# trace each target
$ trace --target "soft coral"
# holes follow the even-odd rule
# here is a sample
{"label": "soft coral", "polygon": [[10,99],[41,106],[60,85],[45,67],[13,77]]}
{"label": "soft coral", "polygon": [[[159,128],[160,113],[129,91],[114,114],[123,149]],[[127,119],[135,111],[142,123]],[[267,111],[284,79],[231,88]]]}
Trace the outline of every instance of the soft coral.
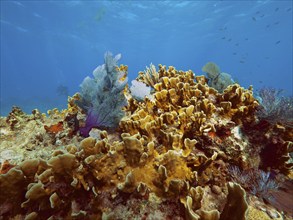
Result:
{"label": "soft coral", "polygon": [[85,137],[88,137],[91,129],[97,127],[101,127],[102,123],[101,119],[98,113],[93,110],[93,108],[89,108],[91,109],[88,111],[85,123],[85,126],[80,128],[79,130],[81,135]]}
{"label": "soft coral", "polygon": [[125,86],[127,85],[127,70],[121,69],[117,66],[117,62],[121,57],[120,53],[114,57],[108,51],[105,55],[105,63],[94,70],[93,74],[94,78],[86,77],[81,85],[81,94],[80,92],[81,99],[76,103],[86,112],[87,116],[84,127],[80,128],[81,135],[87,137],[91,129],[95,127],[100,128],[115,128],[118,126],[120,119],[124,116],[124,112],[122,111],[122,107],[126,105],[127,103],[124,93]]}

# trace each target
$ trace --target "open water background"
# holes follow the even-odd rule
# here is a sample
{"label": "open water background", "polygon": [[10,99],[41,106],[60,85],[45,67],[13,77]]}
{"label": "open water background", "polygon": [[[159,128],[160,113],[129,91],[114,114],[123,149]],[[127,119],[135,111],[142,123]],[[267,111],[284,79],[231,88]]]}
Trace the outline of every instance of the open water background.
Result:
{"label": "open water background", "polygon": [[129,69],[129,82],[137,76],[138,71],[142,71],[151,63],[156,64],[173,65],[178,69],[187,70],[191,69],[198,75],[202,75],[201,67],[208,61],[212,61],[219,65],[222,71],[228,73],[244,87],[253,85],[256,91],[263,86],[284,89],[284,95],[292,95],[292,1],[59,1],[55,0],[47,1],[15,1],[1,0],[1,35],[1,68],[0,115],[8,115],[12,105],[20,106],[25,111],[30,113],[32,109],[37,108],[44,112],[55,107],[66,108],[67,95],[72,95],[79,90],[79,85],[86,76],[92,76],[92,72],[98,65],[103,64],[103,56],[106,51],[111,51],[114,55],[121,52],[122,56],[121,63],[128,65]]}

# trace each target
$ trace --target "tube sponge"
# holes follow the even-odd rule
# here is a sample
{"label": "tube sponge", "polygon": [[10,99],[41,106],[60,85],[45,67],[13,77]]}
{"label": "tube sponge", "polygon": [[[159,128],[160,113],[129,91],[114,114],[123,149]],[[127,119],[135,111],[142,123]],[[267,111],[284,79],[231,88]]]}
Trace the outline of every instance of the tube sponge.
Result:
{"label": "tube sponge", "polygon": [[120,53],[114,57],[112,55],[110,52],[106,52],[104,58],[104,64],[97,67],[93,72],[94,78],[86,77],[83,81],[81,85],[81,90],[80,94],[81,98],[77,103],[79,107],[80,107],[86,112],[87,116],[84,127],[79,130],[83,136],[88,136],[90,131],[93,127],[102,128],[115,128],[124,114],[121,108],[127,104],[126,99],[123,92],[128,80],[126,76],[127,73],[123,71],[120,71],[117,65],[118,61],[121,57]]}

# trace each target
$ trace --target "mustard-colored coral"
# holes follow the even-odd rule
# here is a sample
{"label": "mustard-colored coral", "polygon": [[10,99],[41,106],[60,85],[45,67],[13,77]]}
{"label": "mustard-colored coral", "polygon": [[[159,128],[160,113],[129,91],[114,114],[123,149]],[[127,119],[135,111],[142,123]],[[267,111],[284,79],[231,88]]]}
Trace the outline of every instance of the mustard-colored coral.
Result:
{"label": "mustard-colored coral", "polygon": [[[179,71],[170,65],[168,69],[160,64],[157,72],[153,65],[138,79],[153,88],[153,99],[147,97],[142,101],[138,102],[129,95],[128,104],[124,109],[125,114],[116,130],[100,131],[94,130],[89,138],[82,139],[74,128],[84,119],[83,112],[75,104],[76,96],[68,99],[68,109],[64,111],[52,110],[47,118],[41,118],[48,126],[59,121],[65,121],[65,129],[52,137],[65,144],[44,159],[37,158],[19,163],[4,174],[0,175],[0,190],[4,192],[0,197],[0,214],[6,218],[25,214],[27,218],[100,219],[119,218],[118,214],[131,218],[130,214],[125,214],[125,204],[140,204],[137,210],[142,210],[146,207],[156,211],[160,207],[175,207],[173,212],[163,216],[169,219],[177,215],[184,219],[225,219],[232,211],[237,210],[237,218],[244,219],[247,208],[245,191],[238,184],[230,183],[229,164],[235,164],[243,168],[250,168],[252,159],[256,159],[246,141],[249,134],[240,133],[240,127],[250,128],[250,124],[256,122],[255,113],[258,103],[253,96],[253,89],[245,89],[236,84],[230,85],[221,94],[207,85],[208,80],[203,76],[195,76],[192,71]],[[287,157],[280,160],[279,168],[284,167],[289,158]],[[151,218],[150,214],[140,213],[138,215]],[[127,71],[127,66],[119,66],[120,70]],[[69,137],[75,138],[73,142],[68,142]],[[19,204],[15,209],[12,204]],[[48,118],[52,119],[48,124]],[[185,213],[181,212],[184,207]]]}
{"label": "mustard-colored coral", "polygon": [[151,87],[155,87],[153,86],[158,82],[159,78],[159,74],[157,73],[156,68],[152,63],[149,68],[148,66],[144,72],[139,72],[139,76],[137,78],[138,81],[143,82],[147,85]]}

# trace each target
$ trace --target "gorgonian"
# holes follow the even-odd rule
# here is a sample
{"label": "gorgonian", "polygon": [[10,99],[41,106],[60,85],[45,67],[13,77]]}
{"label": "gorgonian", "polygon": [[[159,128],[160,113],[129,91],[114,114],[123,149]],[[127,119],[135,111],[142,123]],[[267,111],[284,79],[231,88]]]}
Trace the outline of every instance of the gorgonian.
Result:
{"label": "gorgonian", "polygon": [[231,166],[229,167],[229,171],[232,181],[233,181],[238,183],[249,192],[254,195],[260,196],[261,197],[265,199],[267,198],[269,194],[267,193],[271,190],[275,190],[278,189],[279,185],[270,172],[266,172],[258,169],[242,170],[238,169],[240,168],[236,166]]}
{"label": "gorgonian", "polygon": [[105,128],[109,129],[117,127],[121,118],[125,115],[122,109],[127,103],[126,99],[123,92],[127,83],[126,72],[119,70],[118,65],[118,61],[121,57],[120,53],[114,57],[113,57],[111,53],[107,52],[104,58],[104,64],[96,68],[93,73],[94,78],[86,77],[81,84],[81,90],[80,94],[81,98],[77,103],[79,107],[80,107],[85,111],[86,115],[85,125],[80,128],[80,132],[84,137],[88,136],[91,129],[95,127],[98,128]]}
{"label": "gorgonian", "polygon": [[259,90],[258,97],[257,97],[260,103],[260,107],[258,113],[259,118],[266,120],[272,123],[276,123],[279,122],[291,127],[293,127],[293,97],[291,96],[287,97],[283,96],[281,96],[282,92],[282,90],[280,90],[272,88],[263,88]]}

